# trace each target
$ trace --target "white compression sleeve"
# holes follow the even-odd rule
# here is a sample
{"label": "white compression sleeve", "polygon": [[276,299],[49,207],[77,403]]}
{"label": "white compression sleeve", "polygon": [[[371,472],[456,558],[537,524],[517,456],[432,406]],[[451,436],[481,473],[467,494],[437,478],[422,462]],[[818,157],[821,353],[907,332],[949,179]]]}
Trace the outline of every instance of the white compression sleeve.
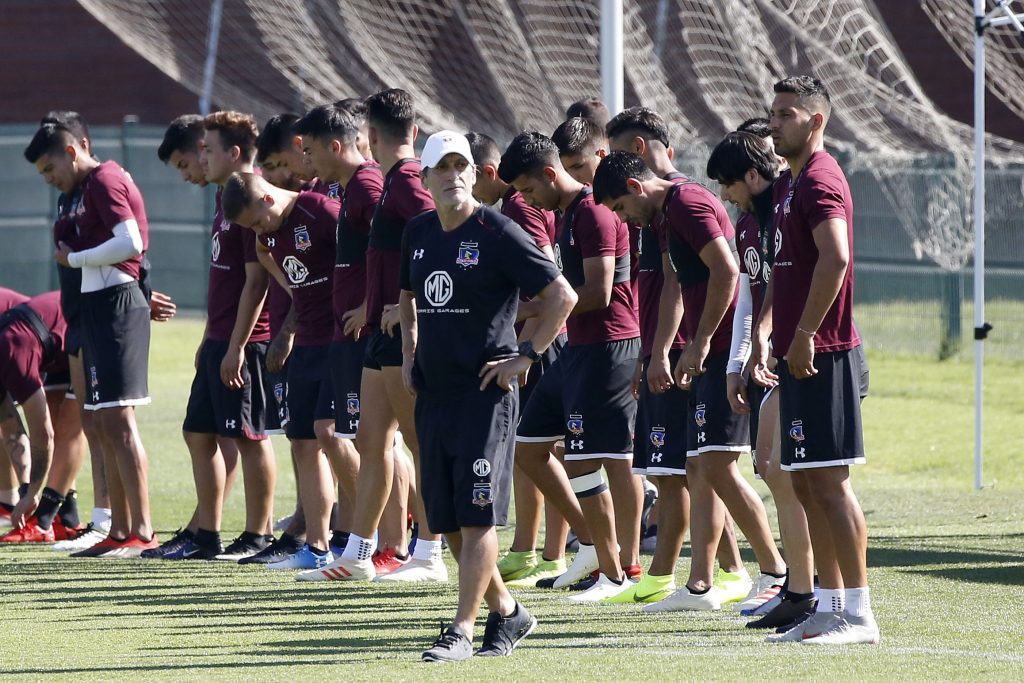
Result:
{"label": "white compression sleeve", "polygon": [[113,237],[99,245],[89,249],[68,254],[68,263],[74,268],[109,266],[137,256],[142,253],[143,243],[137,220],[129,219],[116,225],[113,229]]}
{"label": "white compression sleeve", "polygon": [[739,292],[737,305],[734,314],[731,345],[729,360],[727,364],[727,373],[741,373],[749,356],[751,347],[752,313],[752,303],[749,276],[741,273],[739,277]]}

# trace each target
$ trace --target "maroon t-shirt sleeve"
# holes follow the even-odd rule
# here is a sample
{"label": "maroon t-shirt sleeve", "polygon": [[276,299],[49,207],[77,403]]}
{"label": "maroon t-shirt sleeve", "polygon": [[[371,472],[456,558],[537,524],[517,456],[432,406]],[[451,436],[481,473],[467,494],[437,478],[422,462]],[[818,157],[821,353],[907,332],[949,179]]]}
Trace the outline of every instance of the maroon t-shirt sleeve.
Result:
{"label": "maroon t-shirt sleeve", "polygon": [[350,227],[364,234],[368,234],[376,208],[382,193],[382,179],[379,173],[375,174],[365,173],[353,187],[351,192],[346,192],[345,198],[348,203],[347,208],[347,214],[351,218]]}
{"label": "maroon t-shirt sleeve", "polygon": [[236,225],[235,227],[240,230],[244,260],[245,263],[259,263],[256,247],[256,235],[254,231]]}
{"label": "maroon t-shirt sleeve", "polygon": [[393,180],[388,194],[393,200],[392,210],[395,215],[407,221],[420,214],[435,208],[432,197],[424,187],[418,175],[419,167],[416,163],[415,174],[403,168]]}
{"label": "maroon t-shirt sleeve", "polygon": [[727,237],[724,233],[714,206],[702,196],[692,193],[683,201],[684,189],[676,197],[670,204],[667,211],[669,224],[674,236],[687,244],[699,255],[705,246],[718,237]]}
{"label": "maroon t-shirt sleeve", "polygon": [[551,237],[554,218],[552,213],[534,207],[525,202],[516,191],[514,194],[508,195],[502,206],[502,213],[520,226],[535,242],[539,247],[552,246]]}
{"label": "maroon t-shirt sleeve", "polygon": [[579,246],[583,259],[609,256],[613,257],[617,256],[618,238],[618,220],[614,213],[602,205],[584,204],[578,208],[573,227],[573,238]]}
{"label": "maroon t-shirt sleeve", "polygon": [[131,207],[127,183],[127,178],[119,177],[112,173],[97,174],[94,182],[90,183],[90,190],[93,199],[93,203],[104,225],[111,229],[118,224],[130,219],[138,220]]}
{"label": "maroon t-shirt sleeve", "polygon": [[40,372],[41,356],[41,349],[37,339],[27,337],[34,334],[25,323],[19,322],[12,325],[12,329],[23,329],[26,334],[22,337],[26,340],[12,348],[0,360],[0,388],[16,402],[21,403],[28,399],[31,395],[43,387],[43,380]]}
{"label": "maroon t-shirt sleeve", "polygon": [[813,169],[818,172],[809,172],[803,180],[805,187],[801,188],[801,202],[806,208],[806,217],[807,224],[812,231],[824,221],[835,218],[846,220],[846,211],[843,187],[841,179],[829,171]]}

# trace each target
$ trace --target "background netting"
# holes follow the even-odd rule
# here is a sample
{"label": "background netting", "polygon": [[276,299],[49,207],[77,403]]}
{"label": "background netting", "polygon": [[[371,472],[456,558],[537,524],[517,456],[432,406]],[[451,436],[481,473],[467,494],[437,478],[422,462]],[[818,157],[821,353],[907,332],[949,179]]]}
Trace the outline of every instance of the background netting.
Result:
{"label": "background netting", "polygon": [[[972,273],[972,129],[942,114],[927,97],[870,0],[648,0],[624,3],[625,103],[649,105],[667,118],[683,168],[701,178],[710,145],[744,119],[765,113],[773,82],[787,75],[810,72],[828,84],[835,106],[827,140],[858,185],[855,194],[861,216],[875,216],[869,228],[858,222],[859,246],[862,265],[902,277],[911,262],[938,278],[938,288],[925,286],[920,297],[936,299],[941,318],[963,316],[958,297]],[[489,132],[501,142],[525,127],[552,132],[570,102],[600,92],[598,0],[225,0],[212,100],[219,106],[253,112],[261,119],[284,110],[298,111],[346,96],[364,96],[385,87],[401,87],[413,93],[426,132],[444,127]],[[197,94],[201,89],[211,0],[78,0],[82,5],[143,57]],[[989,180],[987,227],[990,254],[1012,273],[1006,292],[1022,284],[1019,216],[1024,208],[1024,144],[988,136],[988,160],[998,170]],[[1012,28],[989,31],[989,89],[1013,110],[1024,115],[1024,49]],[[916,0],[958,53],[970,64],[973,26],[971,3],[963,0]],[[1024,307],[1018,298],[1010,308],[1013,325],[1024,328]],[[893,304],[882,317],[884,326],[907,314]],[[907,287],[893,286],[892,297],[909,296]],[[922,321],[936,318],[931,312],[921,312]],[[950,321],[947,334],[960,334]]]}

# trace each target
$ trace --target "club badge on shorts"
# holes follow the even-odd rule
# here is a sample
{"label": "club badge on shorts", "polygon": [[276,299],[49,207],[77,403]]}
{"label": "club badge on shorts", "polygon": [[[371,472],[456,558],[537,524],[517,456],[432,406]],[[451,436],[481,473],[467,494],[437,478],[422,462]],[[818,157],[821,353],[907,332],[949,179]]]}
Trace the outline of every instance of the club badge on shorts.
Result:
{"label": "club badge on shorts", "polygon": [[475,483],[473,487],[473,498],[472,503],[480,508],[484,508],[492,504],[492,489],[490,483]]}

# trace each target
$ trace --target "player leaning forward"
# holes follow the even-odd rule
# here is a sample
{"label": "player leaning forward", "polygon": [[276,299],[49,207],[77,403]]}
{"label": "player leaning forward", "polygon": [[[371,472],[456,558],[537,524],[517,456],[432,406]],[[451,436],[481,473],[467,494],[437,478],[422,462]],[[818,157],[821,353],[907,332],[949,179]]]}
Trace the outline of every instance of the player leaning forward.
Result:
{"label": "player leaning forward", "polygon": [[[458,661],[472,656],[473,627],[482,598],[489,608],[481,656],[505,656],[534,628],[536,621],[509,593],[498,574],[496,525],[506,521],[518,404],[518,379],[557,336],[577,298],[556,267],[517,224],[471,198],[476,175],[468,140],[458,133],[443,131],[428,138],[422,157],[422,180],[438,207],[411,222],[405,233],[402,253],[400,310],[403,341],[403,379],[408,390],[417,396],[415,420],[420,441],[422,489],[430,529],[446,535],[459,564],[459,604],[455,620],[423,655],[424,661]],[[533,336],[517,348],[514,326],[520,289],[538,301],[539,316]]]}

